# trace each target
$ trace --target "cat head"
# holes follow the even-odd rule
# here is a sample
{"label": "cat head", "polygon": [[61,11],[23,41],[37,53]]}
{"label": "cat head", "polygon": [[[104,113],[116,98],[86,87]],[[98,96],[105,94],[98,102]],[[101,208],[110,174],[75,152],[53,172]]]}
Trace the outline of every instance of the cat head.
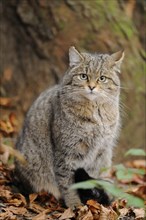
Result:
{"label": "cat head", "polygon": [[110,55],[106,54],[99,54],[81,53],[76,50],[74,46],[69,49],[69,68],[65,75],[63,79],[63,86],[67,89],[66,91],[69,95],[78,97],[78,99],[83,97],[90,100],[98,100],[109,101],[109,100],[119,96],[120,86],[120,81],[119,76],[121,64],[124,57],[124,52],[120,51]]}

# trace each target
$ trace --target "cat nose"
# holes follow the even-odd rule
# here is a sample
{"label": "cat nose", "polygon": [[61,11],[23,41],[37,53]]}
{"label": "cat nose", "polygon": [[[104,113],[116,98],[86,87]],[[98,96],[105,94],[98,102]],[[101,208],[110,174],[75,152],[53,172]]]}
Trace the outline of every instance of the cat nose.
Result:
{"label": "cat nose", "polygon": [[89,84],[88,88],[89,87],[91,91],[96,87],[94,86],[90,86]]}

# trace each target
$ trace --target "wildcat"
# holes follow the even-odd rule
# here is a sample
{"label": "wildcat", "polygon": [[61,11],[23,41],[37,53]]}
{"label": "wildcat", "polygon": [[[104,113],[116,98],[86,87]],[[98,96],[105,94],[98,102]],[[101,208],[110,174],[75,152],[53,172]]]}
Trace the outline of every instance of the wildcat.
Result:
{"label": "wildcat", "polygon": [[105,54],[92,54],[83,52],[81,53],[76,50],[74,46],[69,49],[69,67],[60,83],[52,88],[45,91],[38,97],[29,110],[25,119],[23,128],[17,140],[16,147],[24,156],[28,165],[23,165],[18,161],[16,161],[16,174],[22,182],[27,191],[32,192],[39,192],[43,190],[50,192],[58,199],[63,198],[68,207],[72,207],[82,204],[78,192],[69,188],[74,182],[74,177],[75,171],[79,168],[83,168],[91,178],[100,178],[106,175],[101,172],[103,168],[106,168],[111,166],[113,148],[116,142],[119,133],[120,123],[119,106],[120,84],[119,73],[124,54],[122,50],[111,55]]}

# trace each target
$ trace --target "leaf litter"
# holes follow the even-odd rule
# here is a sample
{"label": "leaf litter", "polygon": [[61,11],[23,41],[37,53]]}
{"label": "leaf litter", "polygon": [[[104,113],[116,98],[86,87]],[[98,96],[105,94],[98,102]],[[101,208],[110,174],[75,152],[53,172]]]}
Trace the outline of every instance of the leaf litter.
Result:
{"label": "leaf litter", "polygon": [[[145,219],[145,213],[144,208],[127,207],[127,201],[123,199],[116,199],[109,207],[105,207],[93,200],[88,200],[86,205],[80,206],[73,210],[69,208],[65,208],[51,195],[45,192],[30,194],[28,198],[26,198],[20,193],[16,193],[14,189],[15,183],[15,179],[13,174],[14,166],[13,162],[10,164],[11,158],[15,157],[23,163],[25,163],[25,161],[21,154],[14,149],[14,145],[6,138],[14,138],[17,136],[18,124],[19,124],[16,116],[17,112],[4,111],[6,112],[4,118],[0,119],[0,220],[49,220],[53,219],[66,220],[72,219],[83,220],[117,220],[115,219],[124,220],[130,220],[135,219],[140,220]],[[117,179],[115,171],[112,171],[112,178],[117,180],[119,184],[124,185],[127,190],[129,194],[135,195],[144,200],[146,200],[146,177],[136,173],[127,180]],[[133,169],[138,168],[146,169],[146,164],[145,160],[140,159],[126,162],[126,166]],[[17,98],[4,98],[0,97],[0,105],[10,110],[9,108],[16,105]]]}

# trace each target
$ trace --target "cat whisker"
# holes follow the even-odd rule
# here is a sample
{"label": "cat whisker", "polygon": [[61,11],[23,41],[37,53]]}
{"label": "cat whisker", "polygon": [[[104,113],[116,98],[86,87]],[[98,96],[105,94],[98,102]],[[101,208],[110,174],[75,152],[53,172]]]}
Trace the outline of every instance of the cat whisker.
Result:
{"label": "cat whisker", "polygon": [[[117,101],[115,97],[110,98],[108,93],[104,90],[104,93],[101,94],[104,95],[107,99],[108,100],[113,103]],[[120,100],[119,104],[120,110],[125,111],[125,109],[129,109],[128,108],[123,102],[122,104]],[[107,94],[108,95],[105,94],[106,92]]]}
{"label": "cat whisker", "polygon": [[125,90],[132,90],[132,88],[130,88],[122,86],[116,86],[119,88]]}

